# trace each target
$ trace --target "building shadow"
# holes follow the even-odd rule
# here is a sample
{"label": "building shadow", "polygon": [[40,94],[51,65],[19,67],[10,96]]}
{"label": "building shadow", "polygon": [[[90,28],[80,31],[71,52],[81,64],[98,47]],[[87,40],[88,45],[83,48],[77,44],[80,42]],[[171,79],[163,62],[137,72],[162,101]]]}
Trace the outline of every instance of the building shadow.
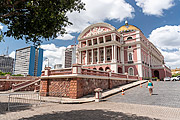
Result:
{"label": "building shadow", "polygon": [[102,110],[72,110],[74,111],[62,112],[54,112],[50,114],[50,113],[48,114],[36,115],[32,117],[19,119],[20,120],[136,120],[159,120],[157,119],[142,116],[138,116],[134,114],[125,114],[121,112],[106,111]]}
{"label": "building shadow", "polygon": [[[0,114],[6,114],[4,113],[11,112],[15,112],[24,110],[31,109],[31,104],[23,103],[24,104],[19,103],[15,103],[11,104],[11,106],[8,112],[8,108],[8,102],[0,102]],[[14,106],[17,105],[19,106]]]}

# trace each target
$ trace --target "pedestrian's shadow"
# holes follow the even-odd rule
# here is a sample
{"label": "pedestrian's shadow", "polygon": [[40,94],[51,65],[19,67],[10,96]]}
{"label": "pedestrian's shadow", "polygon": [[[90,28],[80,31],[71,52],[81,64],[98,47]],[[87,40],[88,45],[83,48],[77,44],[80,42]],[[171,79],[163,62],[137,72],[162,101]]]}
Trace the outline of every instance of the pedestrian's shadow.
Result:
{"label": "pedestrian's shadow", "polygon": [[159,95],[157,94],[151,94],[154,95]]}

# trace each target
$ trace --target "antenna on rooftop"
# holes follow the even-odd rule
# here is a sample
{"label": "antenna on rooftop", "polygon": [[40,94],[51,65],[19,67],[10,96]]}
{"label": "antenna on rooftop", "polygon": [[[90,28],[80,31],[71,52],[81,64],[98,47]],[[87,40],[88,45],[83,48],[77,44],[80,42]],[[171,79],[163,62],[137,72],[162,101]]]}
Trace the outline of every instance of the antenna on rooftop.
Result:
{"label": "antenna on rooftop", "polygon": [[7,47],[6,54],[8,57],[8,53],[9,47]]}

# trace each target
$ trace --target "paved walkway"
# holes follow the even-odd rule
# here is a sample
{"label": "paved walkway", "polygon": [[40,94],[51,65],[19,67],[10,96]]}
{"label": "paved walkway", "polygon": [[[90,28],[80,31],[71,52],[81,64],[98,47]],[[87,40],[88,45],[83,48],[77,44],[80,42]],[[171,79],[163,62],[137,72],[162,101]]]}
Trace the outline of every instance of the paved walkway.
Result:
{"label": "paved walkway", "polygon": [[125,94],[123,97],[121,94],[117,94],[113,96],[106,99],[107,101],[112,102],[128,103],[135,104],[151,105],[162,106],[178,108],[180,108],[180,82],[178,81],[165,81],[167,82],[162,81],[156,82],[158,81],[153,81],[154,85],[154,88],[152,96],[150,96],[148,89],[147,87],[146,89],[146,83],[145,85],[144,83],[142,88],[138,87],[132,88],[134,89],[130,89],[126,91],[125,90]]}
{"label": "paved walkway", "polygon": [[93,102],[92,103],[76,104],[60,104],[56,103],[42,104],[42,105],[38,107],[34,107],[29,109],[11,112],[8,112],[4,114],[0,114],[0,120],[51,120],[122,120],[152,120],[160,119],[163,120],[180,120],[180,108],[174,108],[154,106],[145,105],[131,104],[123,103],[105,102],[101,102],[97,103]]}

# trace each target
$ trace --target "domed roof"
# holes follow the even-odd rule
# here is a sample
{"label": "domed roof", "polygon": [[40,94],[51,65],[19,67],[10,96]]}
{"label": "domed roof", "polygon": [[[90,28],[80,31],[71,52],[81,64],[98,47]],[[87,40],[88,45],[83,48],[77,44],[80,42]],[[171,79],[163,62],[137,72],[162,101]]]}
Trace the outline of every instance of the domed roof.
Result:
{"label": "domed roof", "polygon": [[135,30],[141,31],[139,28],[133,25],[128,25],[127,21],[126,20],[125,25],[121,26],[117,31],[119,32],[130,31],[137,31]]}

